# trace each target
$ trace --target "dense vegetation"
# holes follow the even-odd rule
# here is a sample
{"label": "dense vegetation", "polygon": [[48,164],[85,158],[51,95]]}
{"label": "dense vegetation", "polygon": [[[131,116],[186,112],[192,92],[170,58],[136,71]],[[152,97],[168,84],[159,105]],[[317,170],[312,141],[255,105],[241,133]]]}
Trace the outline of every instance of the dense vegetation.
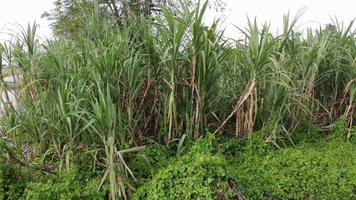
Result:
{"label": "dense vegetation", "polygon": [[247,29],[241,30],[245,36],[243,40],[237,41],[226,39],[218,28],[219,20],[208,26],[202,22],[207,3],[192,9],[184,3],[177,8],[166,8],[158,15],[153,16],[141,14],[130,15],[120,18],[120,26],[113,25],[113,21],[101,12],[100,7],[94,4],[76,12],[82,12],[79,19],[85,25],[85,31],[77,31],[75,38],[62,35],[42,43],[36,37],[36,25],[30,26],[12,42],[6,42],[0,46],[0,55],[21,79],[10,86],[0,77],[2,88],[14,88],[18,101],[16,106],[5,102],[0,125],[0,199],[226,199],[235,198],[239,191],[250,199],[353,199],[356,194],[355,148],[356,64],[356,36],[351,24],[347,26],[337,22],[316,30],[307,30],[305,34],[294,28],[300,14],[291,20],[288,15],[283,18],[284,26],[282,34],[277,36],[270,33],[267,24],[260,27],[256,21],[249,21]]}
{"label": "dense vegetation", "polygon": [[311,143],[307,141],[301,141],[296,148],[288,147],[282,150],[276,150],[272,147],[264,144],[260,134],[256,133],[251,141],[231,140],[224,141],[210,137],[196,142],[187,154],[171,161],[164,167],[153,174],[152,179],[141,187],[134,195],[134,199],[235,199],[236,192],[228,185],[229,178],[234,179],[247,199],[354,199],[356,195],[355,191],[356,183],[355,155],[356,147],[355,142],[346,142],[343,136],[337,135],[341,133],[335,133],[318,138]]}

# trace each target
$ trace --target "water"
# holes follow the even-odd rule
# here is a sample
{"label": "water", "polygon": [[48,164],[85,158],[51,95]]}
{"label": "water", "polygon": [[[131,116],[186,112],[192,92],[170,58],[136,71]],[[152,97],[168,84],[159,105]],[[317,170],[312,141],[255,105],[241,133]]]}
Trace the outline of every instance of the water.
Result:
{"label": "water", "polygon": [[19,82],[18,81],[23,77],[21,75],[15,76],[9,75],[11,76],[8,76],[4,78],[4,82],[9,83]]}
{"label": "water", "polygon": [[[2,111],[4,107],[4,103],[11,103],[15,108],[17,105],[16,94],[14,90],[10,89],[12,90],[7,90],[2,92],[1,96],[0,107],[0,111]],[[21,79],[21,76],[8,76],[4,78],[4,81],[9,84],[16,82],[20,79]]]}
{"label": "water", "polygon": [[6,90],[8,91],[4,91],[2,94],[1,98],[2,98],[1,107],[3,107],[3,105],[2,105],[3,103],[7,103],[9,102],[11,103],[15,106],[17,103],[16,99],[15,92],[14,90]]}

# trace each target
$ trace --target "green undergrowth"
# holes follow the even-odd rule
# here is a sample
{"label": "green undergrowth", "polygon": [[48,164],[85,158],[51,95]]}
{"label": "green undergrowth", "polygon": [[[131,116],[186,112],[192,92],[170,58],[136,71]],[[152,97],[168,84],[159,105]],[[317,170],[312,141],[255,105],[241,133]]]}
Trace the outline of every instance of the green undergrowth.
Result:
{"label": "green undergrowth", "polygon": [[66,173],[60,181],[55,178],[51,178],[45,182],[31,183],[27,186],[22,199],[31,200],[35,199],[38,200],[56,199],[61,200],[78,200],[83,199],[102,200],[106,199],[105,197],[106,189],[99,191],[98,186],[100,183],[100,179],[92,179],[81,181],[85,177],[78,177],[82,174],[76,168],[72,168]]}
{"label": "green undergrowth", "polygon": [[164,146],[158,145],[159,144],[155,144],[150,146],[149,146],[137,153],[137,155],[129,163],[135,173],[135,176],[138,180],[138,185],[144,184],[143,183],[147,180],[149,180],[152,176],[154,174],[160,169],[165,167],[168,165],[169,155],[168,149]]}
{"label": "green undergrowth", "polygon": [[6,199],[12,200],[19,199],[25,187],[25,182],[22,177],[18,176],[18,174],[13,166],[6,162],[0,159],[0,200],[8,200]]}
{"label": "green undergrowth", "polygon": [[318,128],[313,126],[300,133],[293,134],[291,138],[294,142],[281,149],[276,149],[272,144],[266,144],[262,133],[256,133],[249,139],[238,140],[224,137],[215,137],[211,136],[200,140],[193,145],[185,155],[165,160],[165,167],[157,168],[155,172],[148,175],[149,181],[142,185],[134,195],[134,199],[232,199],[236,195],[228,185],[227,178],[232,178],[240,189],[247,199],[356,199],[356,144],[353,139],[347,141],[343,124],[338,122],[331,126],[331,131],[324,133],[320,132]]}
{"label": "green undergrowth", "polygon": [[[317,126],[311,126],[292,134],[289,142],[285,142],[283,148],[278,149],[271,143],[266,143],[266,138],[262,132],[256,132],[248,139],[239,139],[216,135],[210,135],[195,142],[185,144],[180,147],[155,144],[148,146],[129,159],[128,164],[131,168],[136,178],[137,191],[129,198],[134,200],[147,199],[212,199],[227,200],[236,198],[236,191],[228,185],[228,180],[233,180],[247,199],[342,199],[356,199],[356,143],[354,134],[355,126],[352,130],[352,137],[348,139],[346,125],[342,119],[335,122],[328,132],[321,132]],[[101,179],[97,172],[92,171],[89,163],[82,158],[81,166],[73,166],[64,171],[64,174],[58,175],[46,174],[10,164],[4,160],[0,160],[0,199],[32,199],[45,200],[108,199],[108,182],[101,183]]]}
{"label": "green undergrowth", "polygon": [[226,198],[232,197],[233,192],[229,190],[226,180],[224,180],[227,174],[226,173],[227,161],[221,153],[214,153],[214,141],[212,137],[197,141],[190,149],[190,151],[184,155],[174,159],[169,160],[167,166],[155,173],[151,180],[145,184],[134,194],[133,199],[204,199],[215,199],[222,196]]}
{"label": "green undergrowth", "polygon": [[0,200],[75,200],[101,200],[108,199],[106,195],[108,190],[107,184],[103,182],[103,186],[99,189],[100,181],[101,181],[99,177],[93,178],[94,172],[89,173],[83,169],[79,170],[78,167],[72,167],[66,170],[64,174],[62,174],[60,178],[56,175],[52,174],[46,174],[37,172],[20,170],[14,167],[14,165],[7,164],[3,160],[0,164]]}
{"label": "green undergrowth", "polygon": [[284,149],[271,151],[265,151],[247,150],[238,157],[233,157],[229,158],[228,171],[242,191],[249,199],[352,199],[356,198],[356,147],[355,143],[349,142],[340,137],[327,137],[315,143],[299,143],[296,148],[289,147]]}

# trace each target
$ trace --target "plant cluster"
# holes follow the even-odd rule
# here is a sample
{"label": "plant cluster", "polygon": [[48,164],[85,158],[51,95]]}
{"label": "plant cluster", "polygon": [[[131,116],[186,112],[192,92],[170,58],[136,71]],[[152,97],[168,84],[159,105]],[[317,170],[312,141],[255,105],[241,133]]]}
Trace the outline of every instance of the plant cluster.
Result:
{"label": "plant cluster", "polygon": [[234,179],[248,199],[354,199],[356,196],[356,188],[355,151],[355,144],[350,142],[345,141],[345,138],[337,137],[326,137],[317,142],[307,143],[301,143],[295,148],[289,147],[282,150],[267,151],[263,154],[257,154],[255,149],[248,149],[238,157],[232,157],[229,161],[229,168],[228,173]]}
{"label": "plant cluster", "polygon": [[[100,176],[99,190],[104,183],[108,183],[109,199],[126,199],[130,197],[142,180],[150,178],[158,169],[167,167],[167,173],[178,173],[175,165],[166,163],[166,154],[157,149],[146,156],[147,162],[137,157],[137,153],[153,142],[175,147],[177,156],[181,155],[192,142],[209,131],[226,135],[253,138],[253,133],[258,131],[263,135],[264,141],[279,148],[293,144],[292,133],[310,124],[321,126],[323,130],[342,128],[349,139],[354,138],[356,80],[356,41],[352,23],[346,27],[336,21],[324,29],[308,30],[306,36],[295,28],[299,15],[292,20],[285,15],[282,35],[273,35],[266,24],[260,27],[256,21],[249,21],[247,29],[241,30],[245,37],[240,42],[224,38],[218,20],[209,25],[203,24],[203,17],[208,4],[200,5],[193,9],[184,1],[178,9],[165,8],[159,16],[135,15],[126,17],[121,26],[116,26],[100,11],[101,7],[93,5],[85,8],[77,20],[86,25],[84,31],[78,32],[78,37],[59,37],[41,43],[36,36],[36,25],[30,26],[12,41],[0,45],[0,60],[5,60],[12,72],[20,77],[10,88],[4,80],[4,76],[0,75],[1,89],[12,89],[17,99],[16,106],[5,100],[1,111],[0,132],[0,158],[18,172],[25,170],[37,173],[17,173],[21,176],[17,179],[27,183],[38,182],[38,173],[55,174],[60,181],[73,165],[80,169],[87,168]],[[203,153],[196,156],[180,160],[180,166],[191,171],[190,162],[195,162],[202,174],[197,181],[206,184],[202,179],[216,173],[221,174],[223,168],[205,168],[208,163],[217,166],[223,159],[217,155]],[[330,126],[339,117],[343,118],[340,125]],[[208,191],[209,185],[203,185],[204,191]],[[162,164],[145,165],[157,161]],[[136,167],[148,167],[144,171]],[[206,198],[214,196],[208,192]]]}
{"label": "plant cluster", "polygon": [[34,200],[32,199],[41,200],[46,200],[50,199],[57,200],[79,200],[86,199],[103,200],[107,198],[107,192],[108,188],[106,183],[100,191],[97,186],[100,185],[100,177],[91,177],[74,167],[67,170],[60,178],[54,175],[38,175],[39,178],[33,181],[28,181],[27,172],[15,170],[11,165],[1,162],[0,177],[0,199],[3,200]]}
{"label": "plant cluster", "polygon": [[220,154],[213,154],[214,148],[212,145],[214,139],[210,137],[210,138],[202,140],[198,140],[191,148],[189,152],[185,155],[175,159],[171,159],[169,164],[164,168],[160,170],[154,175],[150,181],[146,183],[134,194],[133,199],[183,199],[214,199],[223,197],[227,199],[233,197],[233,191],[231,191],[225,179],[226,175],[226,165],[227,163],[224,157]]}
{"label": "plant cluster", "polygon": [[[336,131],[324,136],[317,136],[314,141],[300,139],[296,147],[291,146],[283,149],[279,149],[264,143],[261,133],[255,133],[251,140],[244,139],[240,140],[230,139],[223,141],[219,138],[208,137],[197,141],[184,156],[171,159],[170,164],[153,175],[151,179],[138,189],[134,195],[134,199],[234,199],[236,192],[228,184],[228,178],[232,179],[247,199],[354,199],[356,195],[356,182],[355,157],[356,147],[354,142],[347,141],[345,136]],[[220,182],[220,188],[214,187],[214,181]],[[309,138],[310,134],[304,133],[302,137]]]}

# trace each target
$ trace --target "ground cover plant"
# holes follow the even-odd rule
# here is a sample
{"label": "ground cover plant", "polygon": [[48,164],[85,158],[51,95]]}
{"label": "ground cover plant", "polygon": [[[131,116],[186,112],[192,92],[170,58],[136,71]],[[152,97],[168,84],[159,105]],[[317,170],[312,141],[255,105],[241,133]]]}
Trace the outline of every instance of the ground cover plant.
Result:
{"label": "ground cover plant", "polygon": [[[207,3],[192,7],[184,1],[178,6],[166,8],[154,15],[139,13],[113,19],[105,14],[99,5],[88,1],[84,8],[78,10],[80,18],[75,23],[85,24],[83,31],[79,29],[75,36],[59,35],[52,40],[42,41],[36,37],[36,24],[30,25],[12,41],[0,45],[0,61],[5,60],[9,68],[0,77],[2,90],[13,89],[17,98],[17,104],[13,105],[4,99],[0,123],[0,198],[7,199],[145,199],[234,198],[237,192],[228,183],[231,177],[247,198],[316,199],[340,198],[346,199],[355,197],[354,142],[355,138],[356,52],[355,32],[352,21],[348,26],[334,20],[328,26],[313,30],[299,31],[295,27],[300,14],[293,18],[288,16],[283,17],[284,28],[280,35],[271,34],[268,25],[261,25],[255,20],[248,20],[248,28],[239,30],[244,34],[244,39],[237,41],[225,38],[217,20],[210,24],[203,24],[203,18]],[[200,148],[201,142],[194,144],[197,139],[206,137],[210,131],[215,137],[233,137],[230,148],[224,148],[223,142]],[[10,85],[3,80],[7,74],[16,74],[22,77]],[[340,140],[323,141],[324,134],[338,132]],[[305,174],[297,175],[302,168],[312,170]],[[260,143],[253,143],[256,134],[260,136]],[[173,183],[183,186],[178,190]],[[171,179],[173,173],[177,178]]]}
{"label": "ground cover plant", "polygon": [[[236,199],[237,193],[228,184],[228,180],[234,180],[246,199],[355,199],[356,189],[355,153],[356,149],[355,142],[347,141],[343,135],[340,136],[340,132],[335,132],[322,136],[317,136],[316,141],[300,140],[297,147],[290,146],[279,150],[272,146],[265,143],[261,133],[257,133],[249,140],[224,139],[212,137],[201,139],[192,146],[186,155],[172,160],[171,164],[154,173],[151,179],[134,194],[134,199]],[[213,183],[220,181],[220,188],[216,188]],[[302,134],[306,138],[310,139],[310,135]],[[197,159],[194,155],[199,155]]]}

